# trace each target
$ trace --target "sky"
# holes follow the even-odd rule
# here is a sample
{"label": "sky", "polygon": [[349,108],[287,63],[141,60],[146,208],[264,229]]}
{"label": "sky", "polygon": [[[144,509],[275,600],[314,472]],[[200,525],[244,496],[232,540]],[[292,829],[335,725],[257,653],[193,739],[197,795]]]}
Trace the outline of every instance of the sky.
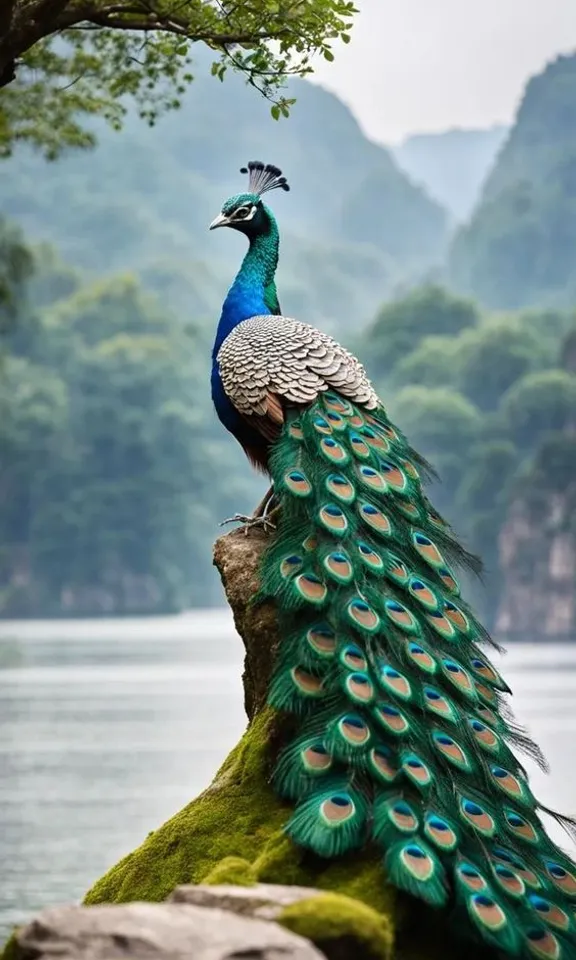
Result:
{"label": "sky", "polygon": [[434,132],[456,127],[486,127],[496,123],[511,122],[527,79],[558,54],[576,51],[576,0],[355,0],[359,10],[349,45],[334,45],[335,62],[315,61],[315,79],[347,102],[370,138],[389,144],[399,143],[406,135],[417,132]]}

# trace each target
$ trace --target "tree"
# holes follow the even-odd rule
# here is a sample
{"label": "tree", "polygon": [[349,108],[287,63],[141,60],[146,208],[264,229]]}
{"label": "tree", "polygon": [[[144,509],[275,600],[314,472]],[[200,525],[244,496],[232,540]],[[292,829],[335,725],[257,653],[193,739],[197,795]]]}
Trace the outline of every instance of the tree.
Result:
{"label": "tree", "polygon": [[479,412],[465,397],[453,390],[446,388],[429,389],[417,386],[408,386],[391,399],[390,410],[396,422],[400,423],[409,440],[425,454],[432,454],[437,452],[469,449],[480,429],[481,419]]}
{"label": "tree", "polygon": [[395,366],[394,373],[394,381],[403,385],[412,384],[417,384],[428,387],[443,387],[456,385],[457,377],[457,370],[455,366],[455,359],[458,343],[458,339],[445,336],[426,336],[420,342],[407,356],[401,358]]}
{"label": "tree", "polygon": [[126,111],[125,96],[135,96],[142,117],[153,123],[159,110],[176,108],[187,83],[191,80],[192,44],[202,42],[214,52],[212,74],[222,80],[229,67],[244,74],[248,82],[272,101],[271,112],[275,119],[287,115],[292,102],[278,92],[286,76],[310,74],[312,56],[319,53],[332,61],[331,41],[338,39],[348,41],[352,18],[356,10],[351,0],[193,0],[2,0],[0,7],[0,145],[0,154],[8,155],[17,141],[28,141],[53,158],[66,146],[86,147],[94,144],[94,133],[81,123],[89,115],[102,116],[118,128]]}
{"label": "tree", "polygon": [[503,397],[501,407],[516,442],[525,449],[532,449],[548,434],[562,431],[576,424],[576,376],[569,372],[556,369],[529,374],[516,381]]}
{"label": "tree", "polygon": [[4,336],[5,353],[0,374],[0,525],[0,614],[14,615],[178,610],[212,600],[209,553],[217,521],[258,498],[233,461],[243,461],[241,450],[230,452],[224,433],[215,433],[207,389],[209,353],[199,346],[203,333],[173,317],[130,276],[77,284],[77,275],[67,273],[56,259],[45,255],[32,282],[30,302],[20,310],[13,328]]}
{"label": "tree", "polygon": [[516,316],[490,319],[476,329],[468,332],[462,337],[458,367],[462,391],[481,409],[487,411],[497,409],[500,398],[513,383],[525,374],[545,365],[547,359],[545,345],[541,345],[534,334],[522,326]]}
{"label": "tree", "polygon": [[457,297],[440,287],[432,284],[427,284],[415,290],[402,299],[383,305],[367,335],[370,346],[370,368],[376,377],[389,373],[398,361],[417,347],[424,336],[456,336],[464,329],[475,325],[480,317],[475,306],[471,301]]}

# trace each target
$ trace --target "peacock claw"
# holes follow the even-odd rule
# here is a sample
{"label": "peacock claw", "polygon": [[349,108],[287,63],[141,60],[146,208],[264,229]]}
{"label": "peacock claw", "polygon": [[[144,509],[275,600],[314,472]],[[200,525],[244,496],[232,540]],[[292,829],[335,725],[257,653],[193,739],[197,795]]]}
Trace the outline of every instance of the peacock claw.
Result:
{"label": "peacock claw", "polygon": [[248,516],[238,513],[233,516],[222,521],[218,525],[223,526],[229,523],[236,522],[243,524],[245,537],[251,529],[258,526],[262,527],[265,532],[268,528],[272,530],[276,529],[276,524],[271,520],[269,515],[253,516]]}

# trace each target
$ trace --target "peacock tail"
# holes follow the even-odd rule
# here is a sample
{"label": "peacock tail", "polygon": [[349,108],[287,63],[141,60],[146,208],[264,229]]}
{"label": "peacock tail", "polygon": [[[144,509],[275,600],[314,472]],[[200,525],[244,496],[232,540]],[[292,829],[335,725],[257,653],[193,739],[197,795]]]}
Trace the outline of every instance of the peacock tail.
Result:
{"label": "peacock tail", "polygon": [[272,446],[269,467],[281,508],[277,535],[264,556],[260,599],[273,595],[278,611],[281,644],[269,694],[271,705],[296,717],[297,734],[281,753],[274,775],[275,790],[296,805],[286,830],[295,843],[329,859],[372,843],[381,849],[386,876],[397,887],[435,907],[450,907],[457,930],[509,956],[554,960],[576,959],[576,870],[569,857],[549,840],[538,812],[552,813],[535,801],[524,769],[511,749],[517,747],[543,763],[540,752],[515,723],[504,705],[509,688],[482,649],[492,641],[461,597],[456,569],[473,563],[424,494],[420,474],[425,466],[379,406],[369,412],[333,390],[322,392],[305,407],[286,409],[283,430]]}

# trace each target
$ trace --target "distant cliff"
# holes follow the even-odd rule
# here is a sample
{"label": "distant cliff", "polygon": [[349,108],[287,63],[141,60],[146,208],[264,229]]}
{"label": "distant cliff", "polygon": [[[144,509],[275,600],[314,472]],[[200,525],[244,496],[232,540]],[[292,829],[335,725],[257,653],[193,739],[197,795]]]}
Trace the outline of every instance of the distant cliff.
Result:
{"label": "distant cliff", "polygon": [[[502,582],[495,629],[502,636],[525,641],[555,641],[576,640],[576,405],[573,405],[563,428],[545,436],[529,466],[523,471],[499,536],[499,564]],[[576,330],[565,338],[560,357],[561,366],[569,374],[576,375]]]}
{"label": "distant cliff", "polygon": [[576,639],[576,537],[574,529],[574,518],[576,514],[576,482],[565,494],[555,493],[536,514],[524,500],[518,499],[512,506],[499,538],[500,567],[503,585],[495,626],[495,633],[510,640],[535,641],[562,641]]}

